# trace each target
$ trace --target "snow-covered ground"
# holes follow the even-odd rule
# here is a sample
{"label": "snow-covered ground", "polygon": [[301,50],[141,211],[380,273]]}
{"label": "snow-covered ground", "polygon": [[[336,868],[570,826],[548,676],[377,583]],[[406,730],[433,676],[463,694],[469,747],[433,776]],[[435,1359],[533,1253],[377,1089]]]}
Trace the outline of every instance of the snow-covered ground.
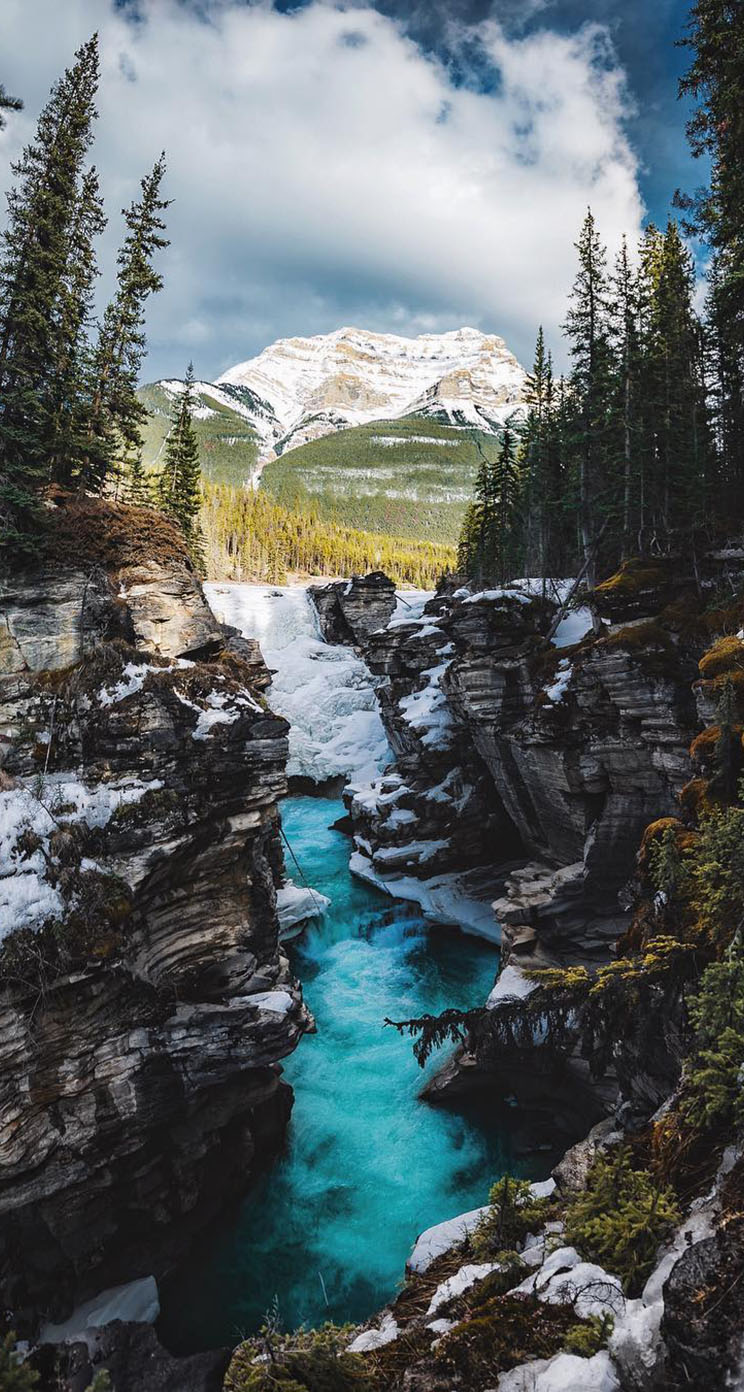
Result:
{"label": "snow-covered ground", "polygon": [[[11,933],[23,928],[36,928],[46,920],[62,914],[66,907],[59,889],[47,877],[49,842],[52,835],[62,824],[79,821],[90,827],[104,827],[118,807],[140,801],[146,793],[163,787],[159,780],[144,781],[134,778],[88,787],[72,773],[56,773],[0,793],[0,942]],[[82,870],[97,868],[84,860],[81,865]]]}

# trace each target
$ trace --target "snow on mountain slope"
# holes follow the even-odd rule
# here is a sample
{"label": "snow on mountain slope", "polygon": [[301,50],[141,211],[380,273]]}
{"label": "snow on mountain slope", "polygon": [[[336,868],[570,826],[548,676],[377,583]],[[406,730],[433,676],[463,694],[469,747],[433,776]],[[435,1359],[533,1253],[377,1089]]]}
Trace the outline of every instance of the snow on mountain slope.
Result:
{"label": "snow on mountain slope", "polygon": [[[239,388],[214,384],[204,381],[196,381],[193,388],[194,404],[193,414],[195,419],[207,419],[218,415],[215,405],[220,406],[246,420],[253,428],[264,449],[270,449],[277,436],[282,430],[282,424],[276,417],[270,405],[247,387]],[[155,384],[172,400],[183,392],[185,384],[181,379],[164,379]]]}
{"label": "snow on mountain slope", "polygon": [[525,399],[526,373],[501,338],[469,328],[411,338],[344,327],[328,335],[280,340],[256,357],[233,367],[218,380],[218,387],[249,393],[266,405],[283,429],[272,445],[278,454],[338,429],[417,413],[454,424],[493,430]]}
{"label": "snow on mountain slope", "polygon": [[[331,512],[352,526],[417,536],[421,517],[402,516],[400,500],[430,502],[440,510],[422,520],[444,541],[458,536],[464,504],[471,495],[476,463],[473,433],[493,435],[526,400],[527,375],[501,338],[469,328],[411,338],[344,327],[326,335],[278,340],[256,357],[229,369],[216,383],[197,381],[194,388],[194,415],[205,474],[212,480],[240,485],[268,483],[271,469],[264,475],[264,466],[271,463],[276,475],[273,490],[284,498],[291,482],[277,466],[292,451],[298,483]],[[158,467],[183,381],[166,379],[142,388],[139,395],[149,414],[143,430],[145,466]],[[322,441],[341,434],[345,440],[323,451]],[[383,442],[376,445],[373,427],[378,421]],[[342,518],[336,495],[347,500]]]}

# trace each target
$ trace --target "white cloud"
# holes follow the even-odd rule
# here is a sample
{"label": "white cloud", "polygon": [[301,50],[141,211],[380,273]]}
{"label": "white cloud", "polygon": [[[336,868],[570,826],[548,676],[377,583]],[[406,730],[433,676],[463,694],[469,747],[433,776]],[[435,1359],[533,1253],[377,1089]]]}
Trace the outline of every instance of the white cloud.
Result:
{"label": "white cloud", "polygon": [[[574,271],[573,244],[588,201],[610,246],[639,229],[641,209],[635,156],[623,132],[630,102],[604,27],[588,24],[571,36],[545,30],[515,39],[491,22],[477,31],[483,53],[500,75],[490,94],[454,85],[446,66],[417,47],[396,23],[364,5],[346,9],[318,0],[294,14],[278,14],[269,5],[217,0],[208,23],[176,0],[142,0],[139,23],[132,24],[107,0],[3,0],[0,16],[1,81],[28,104],[0,138],[0,186],[8,184],[7,161],[27,137],[51,82],[93,28],[101,33],[103,69],[96,154],[110,213],[129,201],[141,174],[163,147],[167,150],[170,248],[163,260],[167,286],[149,313],[150,373],[178,373],[191,355],[200,374],[213,375],[281,334],[321,332],[347,322],[413,332],[468,323],[501,333],[527,358],[540,320],[556,341]],[[108,262],[120,229],[117,216],[105,238]]]}

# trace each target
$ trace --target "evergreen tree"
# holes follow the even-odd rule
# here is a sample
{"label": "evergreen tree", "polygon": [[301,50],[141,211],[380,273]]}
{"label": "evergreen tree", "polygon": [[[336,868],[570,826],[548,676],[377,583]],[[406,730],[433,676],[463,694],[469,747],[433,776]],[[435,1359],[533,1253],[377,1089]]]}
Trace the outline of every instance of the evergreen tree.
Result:
{"label": "evergreen tree", "polygon": [[532,373],[528,380],[527,399],[530,406],[522,440],[522,460],[525,468],[526,514],[525,566],[528,573],[546,577],[548,573],[548,556],[551,504],[549,481],[547,476],[549,424],[549,401],[552,391],[552,369],[545,345],[543,327],[539,327]]}
{"label": "evergreen tree", "polygon": [[458,567],[479,586],[487,583],[492,571],[497,529],[498,497],[495,486],[494,463],[485,456],[480,445],[481,459],[475,483],[475,499],[466,512],[458,546]]}
{"label": "evergreen tree", "polygon": [[720,256],[716,254],[711,260],[707,273],[708,289],[705,307],[705,334],[707,379],[710,419],[716,455],[716,473],[715,488],[722,515],[733,519],[741,515],[742,459],[744,452],[744,422],[740,406],[744,398],[744,368],[736,341],[736,324],[729,316],[729,298]]}
{"label": "evergreen tree", "polygon": [[651,443],[646,494],[648,520],[656,545],[666,548],[677,534],[703,525],[707,506],[710,441],[707,417],[702,330],[693,307],[694,274],[691,256],[683,244],[677,224],[671,220],[663,236],[657,235],[646,266],[647,290],[644,376],[646,387],[647,437]]}
{"label": "evergreen tree", "polygon": [[193,364],[189,362],[183,390],[179,397],[171,430],[166,442],[164,467],[158,483],[158,496],[161,509],[179,525],[187,538],[196,563],[201,564],[201,533],[198,520],[201,501],[201,477],[198,442],[193,424],[193,397],[194,377]]}
{"label": "evergreen tree", "polygon": [[124,212],[127,234],[117,258],[118,272],[117,292],[105,312],[92,364],[92,379],[85,456],[81,473],[81,486],[100,492],[115,471],[118,455],[141,449],[140,426],[147,413],[137,396],[138,378],[145,351],[144,312],[147,299],[162,288],[163,278],[153,265],[154,255],[169,244],[164,236],[165,224],[161,215],[170,204],[159,195],[165,171],[165,157],[162,153],[152,171],[142,180],[140,197]]}
{"label": "evergreen tree", "polygon": [[517,459],[517,434],[512,421],[507,421],[504,427],[500,449],[492,473],[492,493],[495,509],[488,578],[493,578],[504,584],[520,572],[523,555],[522,543],[523,501],[522,475]]}
{"label": "evergreen tree", "polygon": [[497,580],[502,584],[518,572],[524,560],[523,535],[523,476],[517,457],[517,433],[512,420],[505,424],[497,458],[493,462],[483,455],[475,486],[475,499],[466,512],[458,546],[458,567],[480,586]]}
{"label": "evergreen tree", "polygon": [[0,130],[4,129],[6,124],[6,119],[4,113],[7,111],[17,111],[23,109],[23,103],[20,99],[10,96],[6,91],[4,85],[0,82]]}
{"label": "evergreen tree", "polygon": [[711,167],[709,186],[698,191],[693,197],[677,195],[677,203],[686,210],[690,227],[707,241],[714,253],[717,333],[721,336],[727,361],[721,379],[726,436],[727,513],[741,516],[744,475],[744,159],[744,8],[731,0],[696,0],[691,12],[688,37],[682,43],[692,51],[692,64],[680,84],[680,94],[691,97],[697,105],[686,129],[694,157],[708,157]]}
{"label": "evergreen tree", "polygon": [[78,50],[74,63],[52,90],[49,102],[41,113],[35,138],[12,169],[18,183],[8,195],[8,217],[0,260],[0,533],[5,544],[31,545],[36,493],[51,477],[52,454],[58,434],[61,404],[58,395],[66,372],[62,365],[69,353],[69,314],[71,241],[78,221],[84,162],[91,142],[95,95],[98,82],[98,48],[96,36]]}
{"label": "evergreen tree", "polygon": [[608,433],[612,379],[612,362],[608,330],[608,311],[609,295],[606,268],[606,252],[600,241],[592,211],[588,210],[576,247],[579,255],[579,269],[574,285],[564,331],[568,337],[573,364],[571,387],[577,410],[575,429],[579,484],[578,515],[582,552],[590,585],[595,582],[596,552],[601,522],[618,505],[608,467],[610,452]]}
{"label": "evergreen tree", "polygon": [[88,332],[92,321],[94,284],[98,273],[93,240],[103,231],[106,223],[99,191],[98,177],[94,168],[83,177],[81,192],[71,232],[68,263],[61,296],[59,323],[59,350],[51,382],[54,411],[51,422],[49,445],[50,470],[54,479],[66,485],[71,483],[79,467],[86,440],[88,403],[87,390],[90,356]]}
{"label": "evergreen tree", "polygon": [[126,500],[134,506],[150,507],[154,505],[150,480],[143,464],[142,452],[139,450],[134,452],[128,462],[126,481]]}
{"label": "evergreen tree", "polygon": [[628,558],[635,550],[634,522],[640,523],[637,434],[641,367],[638,283],[630,261],[626,237],[624,237],[611,280],[611,334],[617,369],[615,379],[615,409],[619,424],[619,442],[622,464],[622,556]]}

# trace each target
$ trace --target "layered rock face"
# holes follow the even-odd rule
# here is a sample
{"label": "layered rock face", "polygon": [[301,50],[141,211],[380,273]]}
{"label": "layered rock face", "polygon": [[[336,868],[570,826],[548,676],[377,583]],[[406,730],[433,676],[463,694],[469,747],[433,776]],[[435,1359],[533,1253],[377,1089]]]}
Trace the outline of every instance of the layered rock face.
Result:
{"label": "layered rock face", "polygon": [[475,752],[467,728],[453,718],[440,683],[455,651],[438,619],[446,609],[446,598],[438,598],[425,605],[423,617],[403,596],[397,610],[394,587],[382,574],[373,574],[309,589],[323,633],[329,641],[350,643],[360,650],[372,674],[384,726],[396,764],[371,786],[352,781],[344,796],[353,821],[356,852],[369,860],[375,876],[409,874],[429,878],[494,862],[513,841],[508,821],[493,799],[487,771]]}
{"label": "layered rock face", "polygon": [[123,511],[90,504],[61,512],[44,570],[16,571],[0,583],[0,1089],[0,1268],[4,1303],[31,1324],[36,1313],[62,1318],[74,1302],[105,1286],[164,1268],[210,1214],[244,1186],[254,1166],[279,1139],[292,1101],[277,1064],[296,1045],[308,1018],[279,947],[275,886],[281,878],[277,801],[286,790],[287,724],[269,710],[261,694],[270,680],[257,648],[215,621],[175,534],[160,521],[157,539],[147,535],[154,514],[124,508],[127,540],[110,543]]}
{"label": "layered rock face", "polygon": [[[602,956],[629,921],[622,890],[632,876],[640,837],[650,820],[673,812],[690,771],[688,747],[700,724],[692,686],[702,645],[701,639],[636,617],[624,623],[626,604],[609,592],[597,599],[604,621],[599,633],[563,649],[548,641],[556,603],[515,589],[472,594],[466,589],[438,593],[410,623],[400,619],[362,644],[366,660],[379,679],[378,700],[397,766],[378,787],[359,790],[349,800],[359,849],[380,870],[405,868],[423,877],[450,864],[498,864],[510,871],[494,910],[504,932],[505,946],[531,956],[539,942],[542,955],[562,960],[585,960],[588,952]],[[432,854],[406,858],[406,845],[427,842]]]}
{"label": "layered rock face", "polygon": [[365,577],[354,577],[351,581],[309,586],[308,591],[318,616],[321,631],[326,642],[364,646],[374,632],[387,627],[396,607],[395,585],[381,572],[372,572]]}
{"label": "layered rock face", "polygon": [[[630,923],[639,843],[649,822],[679,813],[678,796],[691,777],[690,744],[703,724],[711,724],[711,682],[698,682],[698,660],[717,632],[736,632],[741,625],[740,604],[730,602],[740,580],[742,557],[726,554],[704,558],[695,577],[679,564],[627,569],[598,589],[592,601],[600,623],[595,633],[587,610],[579,642],[560,647],[551,640],[558,604],[517,587],[479,593],[445,588],[407,622],[399,617],[363,645],[396,762],[377,783],[346,792],[356,844],[351,869],[425,905],[447,875],[468,866],[466,891],[490,892],[487,907],[493,932],[501,934],[503,974],[487,1003],[489,1011],[533,989],[522,968],[607,962]],[[616,1104],[620,1089],[635,1117],[649,1116],[676,1084],[681,1056],[680,1021],[672,1009],[649,1030],[641,1020],[629,1021],[628,1039],[599,1088],[582,1056],[552,1060],[530,1047],[486,1058],[462,1048],[426,1088],[426,1096],[438,1101],[487,1082],[494,1092],[518,1095],[523,1108],[542,1105],[546,1096],[576,1124],[573,1102],[589,1121]],[[460,902],[451,901],[449,921],[488,935],[485,920],[467,922]],[[558,627],[556,643],[577,637],[576,616]],[[539,1071],[552,1067],[549,1089]]]}
{"label": "layered rock face", "polygon": [[697,671],[693,644],[625,627],[567,649],[550,648],[542,638],[532,602],[477,597],[459,602],[450,615],[447,627],[458,655],[443,681],[447,698],[458,719],[467,724],[476,748],[492,777],[495,792],[517,831],[529,864],[510,882],[508,895],[493,907],[513,942],[525,928],[536,928],[543,946],[559,955],[585,960],[588,950],[615,939],[627,920],[617,897],[632,874],[641,833],[652,819],[674,811],[677,795],[689,776],[688,746],[697,726],[691,683]]}

